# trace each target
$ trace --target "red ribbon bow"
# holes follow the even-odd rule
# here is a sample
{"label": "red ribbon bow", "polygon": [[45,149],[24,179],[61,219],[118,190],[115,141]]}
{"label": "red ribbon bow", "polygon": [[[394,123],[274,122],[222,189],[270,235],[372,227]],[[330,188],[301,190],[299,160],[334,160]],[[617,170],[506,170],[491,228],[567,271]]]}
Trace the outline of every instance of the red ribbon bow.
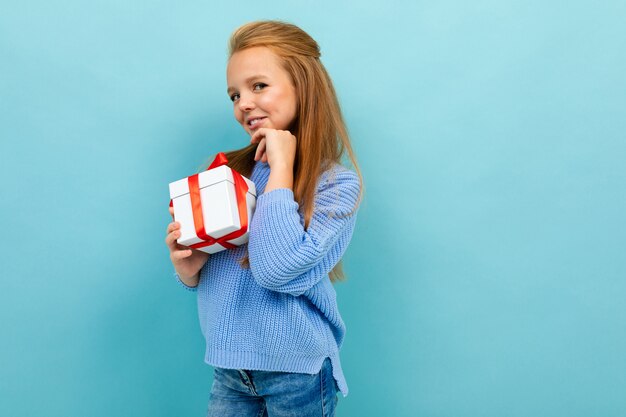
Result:
{"label": "red ribbon bow", "polygon": [[[219,238],[213,238],[206,233],[203,218],[199,184],[198,174],[188,177],[188,181],[193,217],[196,235],[204,241],[188,246],[196,249],[217,244],[229,249],[235,248],[237,246],[227,242],[241,236],[247,232],[248,226],[248,221],[246,195],[248,190],[248,185],[240,174],[231,169],[233,176],[241,228],[237,230]],[[227,164],[228,160],[224,153],[219,152],[207,170],[213,169]],[[172,200],[169,206],[173,206]]]}

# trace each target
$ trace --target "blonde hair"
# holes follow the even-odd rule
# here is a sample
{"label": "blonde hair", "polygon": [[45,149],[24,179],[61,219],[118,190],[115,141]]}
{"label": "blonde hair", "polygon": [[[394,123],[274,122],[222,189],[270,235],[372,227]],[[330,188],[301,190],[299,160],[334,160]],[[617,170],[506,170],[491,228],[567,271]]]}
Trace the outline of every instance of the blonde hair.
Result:
{"label": "blonde hair", "polygon": [[[314,201],[318,178],[323,171],[331,167],[333,162],[339,163],[346,152],[362,184],[362,178],[343,118],[337,96],[330,77],[320,60],[320,49],[316,41],[304,31],[295,25],[279,21],[257,21],[242,25],[233,32],[229,41],[229,60],[236,52],[253,47],[266,47],[278,57],[283,67],[290,76],[296,90],[297,104],[296,117],[292,133],[297,139],[297,145],[294,166],[294,197],[303,212],[306,230],[313,215]],[[254,165],[255,143],[242,149],[226,153],[230,167],[246,176],[250,176]],[[329,274],[332,282],[345,279],[340,261]],[[243,267],[249,267],[249,260],[247,255],[241,261]],[[356,205],[363,195],[362,186]]]}

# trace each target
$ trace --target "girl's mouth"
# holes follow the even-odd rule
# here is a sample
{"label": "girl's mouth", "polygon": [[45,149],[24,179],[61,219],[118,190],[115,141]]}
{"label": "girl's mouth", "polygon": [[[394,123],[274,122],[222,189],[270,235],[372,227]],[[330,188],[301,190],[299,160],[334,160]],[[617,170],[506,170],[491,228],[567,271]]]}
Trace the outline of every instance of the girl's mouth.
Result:
{"label": "girl's mouth", "polygon": [[248,124],[249,128],[253,130],[259,127],[261,127],[260,126],[266,118],[267,117],[262,117],[260,118],[256,118],[249,121]]}

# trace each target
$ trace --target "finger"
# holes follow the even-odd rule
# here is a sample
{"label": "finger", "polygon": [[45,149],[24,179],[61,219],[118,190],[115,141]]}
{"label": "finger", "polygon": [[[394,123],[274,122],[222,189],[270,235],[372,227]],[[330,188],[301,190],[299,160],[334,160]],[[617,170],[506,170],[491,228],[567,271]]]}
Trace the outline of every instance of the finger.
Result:
{"label": "finger", "polygon": [[265,153],[266,143],[266,138],[262,139],[257,148],[256,151],[254,161],[259,160],[264,153]]}
{"label": "finger", "polygon": [[167,245],[170,249],[170,251],[176,250],[177,248],[177,240],[180,236],[180,231],[174,231],[170,233],[166,237],[165,241]]}
{"label": "finger", "polygon": [[181,229],[180,228],[180,223],[178,222],[173,222],[168,225],[166,233],[168,234],[175,230]]}
{"label": "finger", "polygon": [[250,140],[250,143],[256,143],[260,140],[259,137],[260,134],[262,130],[262,128],[259,129],[253,133]]}
{"label": "finger", "polygon": [[251,137],[251,143],[257,143],[261,141],[264,136],[265,138],[266,132],[266,128],[259,128]]}
{"label": "finger", "polygon": [[261,160],[263,163],[267,163],[268,161],[267,157],[267,153],[264,153],[261,159]]}
{"label": "finger", "polygon": [[192,255],[192,250],[190,249],[185,249],[181,250],[178,250],[171,252],[171,256],[172,260],[181,260],[187,258]]}
{"label": "finger", "polygon": [[176,250],[176,237],[174,237],[171,233],[165,237],[165,244],[166,244],[168,249],[172,252]]}

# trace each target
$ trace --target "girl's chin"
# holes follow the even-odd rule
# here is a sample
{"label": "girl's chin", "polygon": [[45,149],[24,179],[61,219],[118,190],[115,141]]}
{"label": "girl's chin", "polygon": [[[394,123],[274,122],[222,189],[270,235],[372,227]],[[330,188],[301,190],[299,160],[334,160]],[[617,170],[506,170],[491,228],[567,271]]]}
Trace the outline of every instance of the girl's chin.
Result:
{"label": "girl's chin", "polygon": [[277,129],[270,124],[262,123],[259,123],[261,124],[253,129],[249,127],[247,127],[243,128],[248,132],[251,137],[253,135],[261,128]]}

